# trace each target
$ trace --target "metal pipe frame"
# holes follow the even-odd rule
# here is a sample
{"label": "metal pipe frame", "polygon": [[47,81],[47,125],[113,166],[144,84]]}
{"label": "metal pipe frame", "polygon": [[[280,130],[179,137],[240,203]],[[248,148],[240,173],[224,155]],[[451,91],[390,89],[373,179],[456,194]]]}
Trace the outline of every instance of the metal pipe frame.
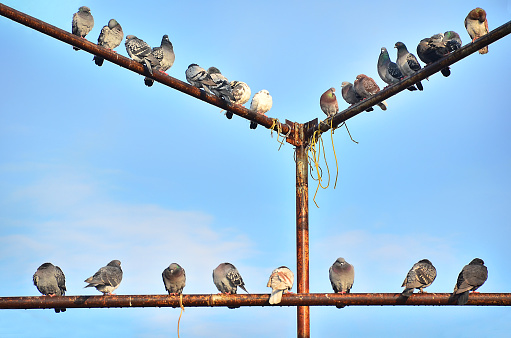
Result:
{"label": "metal pipe frame", "polygon": [[[213,105],[232,112],[237,115],[249,120],[254,121],[267,128],[271,128],[274,124],[274,119],[252,111],[240,105],[231,104],[226,101],[168,75],[161,72],[153,72],[153,75],[149,74],[141,64],[105,48],[101,47],[94,43],[40,20],[0,3],[0,14],[12,20],[59,40],[79,48],[92,54],[101,56],[106,60],[144,76],[149,77],[160,83]],[[292,127],[281,122],[280,128],[283,135],[288,135],[293,133]],[[288,142],[293,144],[292,138],[288,138]]]}
{"label": "metal pipe frame", "polygon": [[[214,294],[190,294],[182,296],[182,306],[188,307],[266,306],[270,307],[291,306],[303,307],[316,306],[335,306],[339,305],[352,306],[438,306],[457,305],[449,300],[451,293],[415,293],[404,302],[400,293],[353,293],[347,294],[325,293],[287,293],[283,295],[280,305],[269,305],[269,294],[242,294],[238,295]],[[0,297],[0,309],[32,309],[65,308],[97,308],[154,307],[171,307],[176,308],[180,307],[180,297],[171,295],[110,295],[106,296],[56,296],[52,297],[46,296],[20,297]],[[511,293],[470,293],[468,302],[465,306],[511,306]],[[311,334],[307,330],[304,334]]]}

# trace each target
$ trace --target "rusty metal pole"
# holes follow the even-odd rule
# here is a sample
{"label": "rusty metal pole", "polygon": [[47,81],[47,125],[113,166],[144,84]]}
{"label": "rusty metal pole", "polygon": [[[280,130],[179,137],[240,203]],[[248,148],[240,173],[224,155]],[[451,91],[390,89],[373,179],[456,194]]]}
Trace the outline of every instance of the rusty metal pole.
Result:
{"label": "rusty metal pole", "polygon": [[[295,124],[295,130],[300,141],[296,148],[296,223],[297,255],[297,292],[300,294],[309,294],[309,235],[308,231],[309,223],[308,190],[308,161],[306,147],[304,140],[304,124]],[[309,306],[297,306],[297,337],[310,337],[310,311]]]}

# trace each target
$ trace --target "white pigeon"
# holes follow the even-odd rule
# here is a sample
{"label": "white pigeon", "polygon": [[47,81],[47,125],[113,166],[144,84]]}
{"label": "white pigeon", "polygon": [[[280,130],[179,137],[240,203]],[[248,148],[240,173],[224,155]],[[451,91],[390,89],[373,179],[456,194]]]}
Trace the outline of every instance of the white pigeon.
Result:
{"label": "white pigeon", "polygon": [[[253,98],[252,98],[250,110],[257,113],[261,114],[265,114],[271,109],[273,101],[271,96],[267,90],[263,89],[255,94]],[[257,124],[255,121],[251,121],[250,128],[255,129],[257,128]]]}

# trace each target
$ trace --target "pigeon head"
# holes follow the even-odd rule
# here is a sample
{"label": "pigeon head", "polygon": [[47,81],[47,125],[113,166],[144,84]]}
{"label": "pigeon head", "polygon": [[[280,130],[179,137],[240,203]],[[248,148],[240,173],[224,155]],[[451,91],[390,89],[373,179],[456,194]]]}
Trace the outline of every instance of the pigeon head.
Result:
{"label": "pigeon head", "polygon": [[328,92],[329,92],[328,95],[332,98],[336,97],[335,96],[335,88],[333,87],[329,89]]}
{"label": "pigeon head", "polygon": [[195,67],[199,67],[198,64],[192,63],[194,64],[190,64],[188,67],[188,68]]}
{"label": "pigeon head", "polygon": [[468,17],[471,19],[480,21],[481,23],[485,21],[486,19],[486,13],[484,9],[478,7],[469,12],[471,13],[469,13]]}
{"label": "pigeon head", "polygon": [[284,269],[282,268],[288,269],[288,267],[286,266],[281,266],[277,268],[280,269]]}
{"label": "pigeon head", "polygon": [[478,258],[474,258],[469,264],[470,265],[484,265],[484,261],[482,259]]}
{"label": "pigeon head", "polygon": [[402,50],[406,50],[407,52],[407,48],[405,44],[401,42],[397,42],[395,45],[395,48],[399,49],[398,50],[398,51]]}
{"label": "pigeon head", "polygon": [[431,40],[433,40],[433,42],[439,42],[443,40],[444,36],[445,35],[441,33],[437,33],[439,34],[436,34],[432,36],[431,35]]}
{"label": "pigeon head", "polygon": [[82,6],[77,10],[80,12],[89,12],[90,14],[90,8],[86,6]]}
{"label": "pigeon head", "polygon": [[343,83],[342,81],[341,87],[343,88],[350,85],[353,85],[349,82],[344,81]]}
{"label": "pigeon head", "polygon": [[178,271],[182,269],[177,263],[173,263],[169,265],[169,269],[171,273],[177,272]]}
{"label": "pigeon head", "polygon": [[128,41],[132,39],[136,39],[137,37],[133,35],[127,35],[126,37],[126,41]]}
{"label": "pigeon head", "polygon": [[336,263],[342,265],[346,263],[345,259],[341,257],[339,257],[334,263],[334,264]]}
{"label": "pigeon head", "polygon": [[361,80],[365,78],[366,78],[368,77],[364,74],[359,74],[358,76],[357,74],[356,80]]}
{"label": "pigeon head", "polygon": [[121,266],[121,262],[118,260],[113,260],[106,265],[108,266],[119,267]]}
{"label": "pigeon head", "polygon": [[220,70],[218,68],[214,67],[209,67],[207,72],[210,74],[221,74]]}
{"label": "pigeon head", "polygon": [[112,29],[118,25],[118,22],[114,19],[110,19],[108,23],[108,27],[111,29]]}
{"label": "pigeon head", "polygon": [[418,262],[420,263],[426,263],[432,265],[432,263],[427,259],[423,259]]}

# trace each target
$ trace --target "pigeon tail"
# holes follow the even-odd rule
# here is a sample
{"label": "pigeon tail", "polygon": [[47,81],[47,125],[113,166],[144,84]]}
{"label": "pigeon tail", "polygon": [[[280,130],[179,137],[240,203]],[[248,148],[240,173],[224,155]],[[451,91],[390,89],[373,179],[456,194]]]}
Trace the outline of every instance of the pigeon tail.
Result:
{"label": "pigeon tail", "polygon": [[487,54],[488,52],[488,46],[486,46],[481,49],[479,51],[480,54]]}
{"label": "pigeon tail", "polygon": [[413,294],[414,288],[405,288],[401,294],[402,297],[406,297],[407,298],[411,296]]}
{"label": "pigeon tail", "polygon": [[468,302],[469,292],[470,291],[466,291],[458,295],[457,302],[458,305],[464,305]]}
{"label": "pigeon tail", "polygon": [[93,60],[94,60],[96,65],[98,66],[102,66],[104,61],[104,58],[103,58],[99,56],[94,56]]}
{"label": "pigeon tail", "polygon": [[227,111],[226,114],[225,114],[228,119],[232,119],[233,115],[233,112],[229,111]]}
{"label": "pigeon tail", "polygon": [[384,101],[381,102],[377,104],[381,109],[385,111],[386,109],[387,111],[387,103]]}
{"label": "pigeon tail", "polygon": [[270,304],[279,304],[281,301],[283,293],[283,290],[272,290],[272,292],[269,301]]}
{"label": "pigeon tail", "polygon": [[256,129],[258,124],[256,123],[258,122],[251,121],[250,124],[250,129]]}
{"label": "pigeon tail", "polygon": [[149,87],[150,87],[154,84],[154,80],[150,78],[146,77],[145,76],[144,81],[145,85]]}
{"label": "pigeon tail", "polygon": [[413,85],[407,88],[409,91],[415,91],[418,89]]}
{"label": "pigeon tail", "polygon": [[441,71],[441,72],[444,77],[448,77],[451,73],[450,68],[448,67],[444,68]]}
{"label": "pigeon tail", "polygon": [[419,91],[423,91],[423,87],[421,83],[422,82],[418,82],[414,85],[416,85]]}

